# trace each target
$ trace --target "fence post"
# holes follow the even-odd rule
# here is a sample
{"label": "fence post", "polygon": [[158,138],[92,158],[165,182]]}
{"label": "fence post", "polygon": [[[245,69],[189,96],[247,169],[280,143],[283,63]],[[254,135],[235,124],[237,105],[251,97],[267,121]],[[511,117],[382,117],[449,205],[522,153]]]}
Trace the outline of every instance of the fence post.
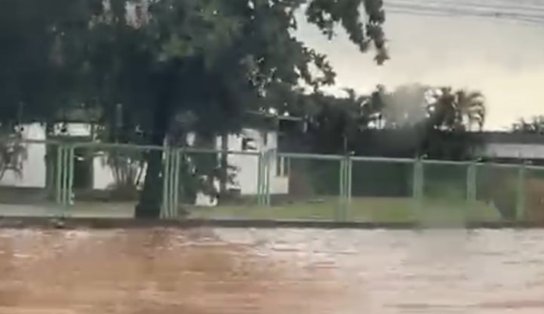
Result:
{"label": "fence post", "polygon": [[68,164],[67,166],[68,156],[68,152],[66,146],[66,144],[63,144],[62,164],[61,181],[62,186],[61,187],[61,197],[62,211],[64,212],[66,201],[67,178],[67,170]]}
{"label": "fence post", "polygon": [[167,219],[169,219],[173,218],[174,195],[173,191],[174,179],[173,180],[174,174],[174,166],[175,162],[174,149],[169,147],[168,152],[169,159],[168,176],[168,184],[167,186],[168,190],[168,194]]}
{"label": "fence post", "polygon": [[264,172],[263,167],[264,164],[263,159],[263,152],[259,152],[258,159],[257,183],[257,202],[259,207],[264,205],[263,198],[264,191],[263,190],[263,176]]}
{"label": "fence post", "polygon": [[62,196],[63,194],[63,178],[62,180],[63,172],[63,162],[64,158],[63,156],[64,152],[64,148],[63,144],[59,143],[57,147],[57,157],[56,178],[56,182],[55,186],[56,190],[56,203],[60,206],[62,206],[63,202]]}
{"label": "fence post", "polygon": [[276,156],[276,151],[273,149],[269,149],[266,154],[265,169],[265,182],[264,180],[265,186],[265,206],[270,206],[271,204],[271,192],[270,188],[271,174],[270,175],[271,169],[271,165],[273,160]]}
{"label": "fence post", "polygon": [[352,190],[352,176],[353,162],[350,155],[348,154],[345,158],[345,188],[344,193],[345,205],[343,209],[342,219],[345,221],[348,219],[351,202]]}
{"label": "fence post", "polygon": [[348,160],[349,169],[348,174],[348,205],[351,205],[352,193],[352,188],[353,170],[353,162],[350,155],[349,155]]}
{"label": "fence post", "polygon": [[423,201],[424,179],[423,161],[419,158],[414,159],[413,172],[413,181],[412,185],[413,193],[413,197],[416,209],[417,211],[422,210],[423,206]]}
{"label": "fence post", "polygon": [[352,182],[351,184],[352,176],[352,161],[350,155],[346,155],[340,160],[339,179],[339,198],[340,196],[339,207],[335,214],[335,220],[340,221],[344,221],[347,219],[349,208],[351,201],[351,190]]}
{"label": "fence post", "polygon": [[179,195],[180,191],[179,186],[180,176],[181,154],[181,149],[176,149],[175,152],[174,178],[174,192],[173,190],[174,195],[173,214],[176,219],[178,217],[179,201]]}
{"label": "fence post", "polygon": [[170,169],[171,167],[170,178],[171,183],[170,186],[170,214],[169,218],[176,218],[177,216],[177,208],[176,197],[177,193],[176,184],[177,162],[177,155],[178,150],[176,148],[172,148],[171,151],[171,160]]}
{"label": "fence post", "polygon": [[477,198],[477,164],[476,162],[472,162],[468,165],[467,170],[467,180],[466,184],[467,192],[466,190],[467,201],[470,202],[475,202]]}
{"label": "fence post", "polygon": [[63,215],[64,213],[68,204],[69,194],[69,184],[70,152],[69,144],[65,144],[67,145],[64,147],[63,162],[63,193],[62,202],[63,206],[62,207],[63,211]]}
{"label": "fence post", "polygon": [[345,164],[345,160],[343,157],[340,161],[339,168],[339,198],[340,196],[338,207],[335,212],[335,219],[336,221],[340,221],[342,217],[342,212],[345,205],[344,203],[345,199],[345,189],[346,191],[345,182],[345,173],[346,175],[345,169],[346,165]]}
{"label": "fence post", "polygon": [[61,215],[65,215],[67,209],[73,202],[73,191],[74,169],[74,146],[66,143],[59,143],[57,149],[56,189],[56,201],[60,209]]}
{"label": "fence post", "polygon": [[71,206],[74,204],[74,200],[75,196],[73,191],[74,173],[75,169],[74,165],[75,157],[75,149],[74,145],[70,145],[69,148],[69,154],[68,159],[69,157],[68,170],[68,177],[67,198],[67,206]]}
{"label": "fence post", "polygon": [[516,220],[522,220],[526,219],[525,210],[526,200],[525,189],[526,165],[524,161],[518,168],[517,188],[516,207]]}
{"label": "fence post", "polygon": [[171,159],[169,147],[165,145],[163,149],[164,162],[163,171],[163,194],[162,203],[161,210],[162,208],[161,218],[166,219],[164,218],[169,218],[170,206],[170,197],[169,193],[170,183],[170,159]]}

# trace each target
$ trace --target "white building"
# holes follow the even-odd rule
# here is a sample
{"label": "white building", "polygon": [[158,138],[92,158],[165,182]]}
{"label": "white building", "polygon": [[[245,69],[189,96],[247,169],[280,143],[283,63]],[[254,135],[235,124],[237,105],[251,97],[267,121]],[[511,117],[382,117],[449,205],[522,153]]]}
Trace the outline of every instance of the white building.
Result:
{"label": "white building", "polygon": [[[21,174],[7,169],[0,179],[0,186],[9,187],[42,189],[46,187],[47,174],[46,176],[46,143],[25,143],[27,154],[22,160]],[[229,154],[227,162],[233,169],[230,173],[234,181],[226,187],[238,191],[243,196],[257,195],[257,185],[259,161],[256,155]],[[253,129],[244,129],[238,134],[229,135],[227,143],[228,150],[233,152],[246,151],[258,153],[277,149],[278,141],[277,131],[260,131]],[[86,160],[88,168],[90,164],[89,178],[84,179],[87,189],[96,190],[106,190],[112,187],[115,182],[113,170],[106,162],[106,154],[91,154],[92,161]],[[277,160],[273,157],[270,167],[270,194],[288,194],[288,180],[286,173],[276,172]],[[46,139],[44,126],[37,124],[25,125],[23,132],[23,138],[27,140],[43,141]],[[90,126],[85,124],[70,124],[67,129],[67,133],[71,136],[79,136],[83,137],[90,136],[91,132]],[[200,195],[197,202],[203,205],[215,205],[216,200],[210,200],[209,196]],[[221,138],[217,137],[215,146],[216,150],[221,150]],[[73,163],[77,166],[82,162],[82,157],[78,157],[76,151],[76,159]],[[78,185],[82,179],[74,177],[74,185]]]}
{"label": "white building", "polygon": [[504,132],[483,132],[476,135],[483,145],[476,149],[475,155],[486,158],[507,161],[511,160],[516,161],[523,160],[536,162],[540,161],[540,162],[544,161],[544,135],[538,134],[508,133]]}

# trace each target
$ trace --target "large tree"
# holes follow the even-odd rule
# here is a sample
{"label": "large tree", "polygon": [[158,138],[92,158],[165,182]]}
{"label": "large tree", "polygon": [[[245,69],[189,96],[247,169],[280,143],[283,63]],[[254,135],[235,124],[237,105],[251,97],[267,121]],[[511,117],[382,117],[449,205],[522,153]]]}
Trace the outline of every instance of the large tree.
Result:
{"label": "large tree", "polygon": [[[325,56],[309,48],[293,35],[298,23],[307,22],[314,24],[331,39],[337,27],[343,27],[362,52],[374,46],[377,63],[382,64],[387,58],[384,35],[381,26],[385,19],[381,0],[75,0],[57,0],[52,3],[35,0],[7,0],[2,3],[0,46],[10,51],[3,54],[0,95],[4,120],[25,121],[46,121],[73,109],[91,108],[103,113],[102,124],[114,128],[119,107],[123,117],[122,128],[111,133],[119,141],[131,141],[136,129],[142,130],[141,142],[158,146],[163,144],[181,116],[194,116],[190,129],[206,136],[236,131],[243,125],[243,115],[247,110],[264,111],[272,107],[280,112],[295,111],[293,99],[299,94],[301,86],[317,92],[322,86],[334,83],[334,73]],[[157,151],[148,154],[144,188],[136,213],[138,217],[157,218],[160,212],[162,155]],[[295,11],[305,9],[306,21],[297,21]]]}

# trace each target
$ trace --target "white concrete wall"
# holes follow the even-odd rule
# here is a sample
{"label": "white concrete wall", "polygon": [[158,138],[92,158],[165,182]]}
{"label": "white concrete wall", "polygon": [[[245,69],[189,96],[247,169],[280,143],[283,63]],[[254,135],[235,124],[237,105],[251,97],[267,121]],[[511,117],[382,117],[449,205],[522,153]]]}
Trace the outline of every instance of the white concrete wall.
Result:
{"label": "white concrete wall", "polygon": [[485,144],[487,145],[479,153],[487,157],[517,158],[528,159],[544,159],[544,145],[534,144],[518,144],[496,143]]}
{"label": "white concrete wall", "polygon": [[[242,195],[257,195],[258,169],[259,165],[258,160],[258,156],[229,154],[228,159],[228,165],[237,168],[231,171],[234,175],[234,181],[228,188],[236,188],[240,189]],[[228,136],[228,149],[234,151],[242,151],[242,142],[244,138],[249,138],[253,139],[252,145],[254,146],[255,150],[247,150],[254,152],[262,152],[277,148],[278,144],[277,141],[278,139],[277,132],[263,132],[252,129],[243,129],[241,133]],[[288,194],[288,178],[284,177],[278,177],[276,174],[276,158],[272,158],[270,168],[270,194]],[[216,149],[221,150],[221,137],[216,139]]]}
{"label": "white concrete wall", "polygon": [[277,173],[277,163],[279,162],[277,157],[275,157],[270,168],[270,188],[271,194],[289,194],[289,178],[288,173],[280,174]]}
{"label": "white concrete wall", "polygon": [[[46,165],[45,161],[46,149],[46,144],[25,144],[27,151],[27,159],[23,161],[22,176],[18,177],[13,171],[7,170],[0,181],[0,186],[20,187],[29,188],[45,188],[46,184]],[[23,131],[23,139],[41,140],[45,140],[45,131],[44,127],[37,123],[36,124],[26,125]]]}
{"label": "white concrete wall", "polygon": [[[24,162],[22,177],[17,177],[12,171],[7,171],[0,181],[0,186],[44,188],[46,184],[46,167],[45,160],[46,148],[45,144],[27,144],[28,157]],[[231,154],[228,158],[229,165],[236,168],[232,173],[234,177],[234,183],[229,184],[229,188],[240,189],[242,195],[255,195],[257,191],[258,171],[258,156],[240,155]],[[245,129],[239,134],[228,135],[228,149],[232,151],[241,151],[243,138],[249,138],[253,139],[254,152],[262,152],[272,149],[277,149],[277,132],[263,132],[252,129]],[[94,156],[93,163],[93,189],[101,190],[106,189],[114,183],[114,177],[111,168],[106,165],[104,161],[105,156]],[[276,169],[276,158],[272,158],[270,169],[270,193],[275,194],[288,194],[288,178],[284,176],[277,176]],[[45,140],[45,127],[37,123],[25,126],[23,134],[24,139]],[[69,135],[85,136],[90,134],[90,126],[85,124],[71,124],[67,126]],[[221,150],[221,139],[219,136],[216,140],[216,149]],[[201,196],[202,203],[209,196]],[[194,136],[189,135],[189,142]],[[60,131],[60,127],[56,129],[56,133]]]}
{"label": "white concrete wall", "polygon": [[[67,134],[71,136],[79,136],[83,137],[90,136],[91,134],[91,126],[90,124],[82,123],[71,123],[66,125],[66,133],[62,132],[63,126],[60,124],[55,125],[53,129],[53,133],[56,135],[60,135]],[[43,129],[44,135],[45,133],[45,129]]]}
{"label": "white concrete wall", "polygon": [[[46,153],[46,144],[32,144],[25,144],[27,151],[27,158],[23,163],[22,176],[18,177],[14,172],[8,170],[0,181],[0,186],[24,187],[31,188],[45,188],[46,184],[46,163],[45,159]],[[46,140],[45,126],[38,123],[23,125],[23,139],[30,140]],[[98,159],[93,162],[97,167],[94,176],[95,182],[98,182],[98,188],[104,188],[113,182],[113,177],[110,170],[101,165]],[[90,125],[81,123],[67,124],[67,134],[74,136],[89,136],[91,131]],[[53,131],[57,134],[61,134],[61,125],[56,125]]]}
{"label": "white concrete wall", "polygon": [[93,157],[93,189],[98,190],[105,190],[111,187],[111,185],[115,182],[112,168],[106,164],[106,160],[107,156],[105,155],[102,155]]}
{"label": "white concrete wall", "polygon": [[[235,169],[229,171],[229,175],[234,175],[233,182],[228,184],[228,189],[240,189],[241,195],[253,195],[257,193],[258,160],[258,156],[228,154],[227,164]],[[255,150],[249,150],[247,151],[259,152],[262,148],[262,140],[257,131],[249,130],[243,130],[241,134],[228,135],[228,149],[235,151],[242,151],[242,142],[245,137],[253,139],[254,141],[251,145],[255,146]],[[219,136],[216,140],[216,149],[221,150],[221,139]]]}

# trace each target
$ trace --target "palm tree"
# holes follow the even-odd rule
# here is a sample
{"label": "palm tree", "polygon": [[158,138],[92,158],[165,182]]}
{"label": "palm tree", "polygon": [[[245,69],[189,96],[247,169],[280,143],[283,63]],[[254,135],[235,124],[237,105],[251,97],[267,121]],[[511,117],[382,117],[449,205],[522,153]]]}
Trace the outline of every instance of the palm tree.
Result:
{"label": "palm tree", "polygon": [[516,123],[514,123],[513,128],[513,132],[518,133],[544,134],[544,116],[536,116],[531,119],[531,121],[528,121],[522,118]]}
{"label": "palm tree", "polygon": [[471,91],[461,90],[453,91],[451,87],[442,87],[435,90],[431,90],[429,96],[430,100],[427,109],[429,119],[429,123],[432,127],[444,130],[453,131],[473,131],[476,126],[477,131],[482,129],[485,121],[486,111],[485,100],[483,94],[478,91]]}
{"label": "palm tree", "polygon": [[457,106],[458,120],[461,124],[467,126],[469,131],[473,131],[475,126],[477,130],[481,130],[485,122],[486,112],[485,99],[482,93],[478,91],[474,91],[458,90],[456,93]]}

